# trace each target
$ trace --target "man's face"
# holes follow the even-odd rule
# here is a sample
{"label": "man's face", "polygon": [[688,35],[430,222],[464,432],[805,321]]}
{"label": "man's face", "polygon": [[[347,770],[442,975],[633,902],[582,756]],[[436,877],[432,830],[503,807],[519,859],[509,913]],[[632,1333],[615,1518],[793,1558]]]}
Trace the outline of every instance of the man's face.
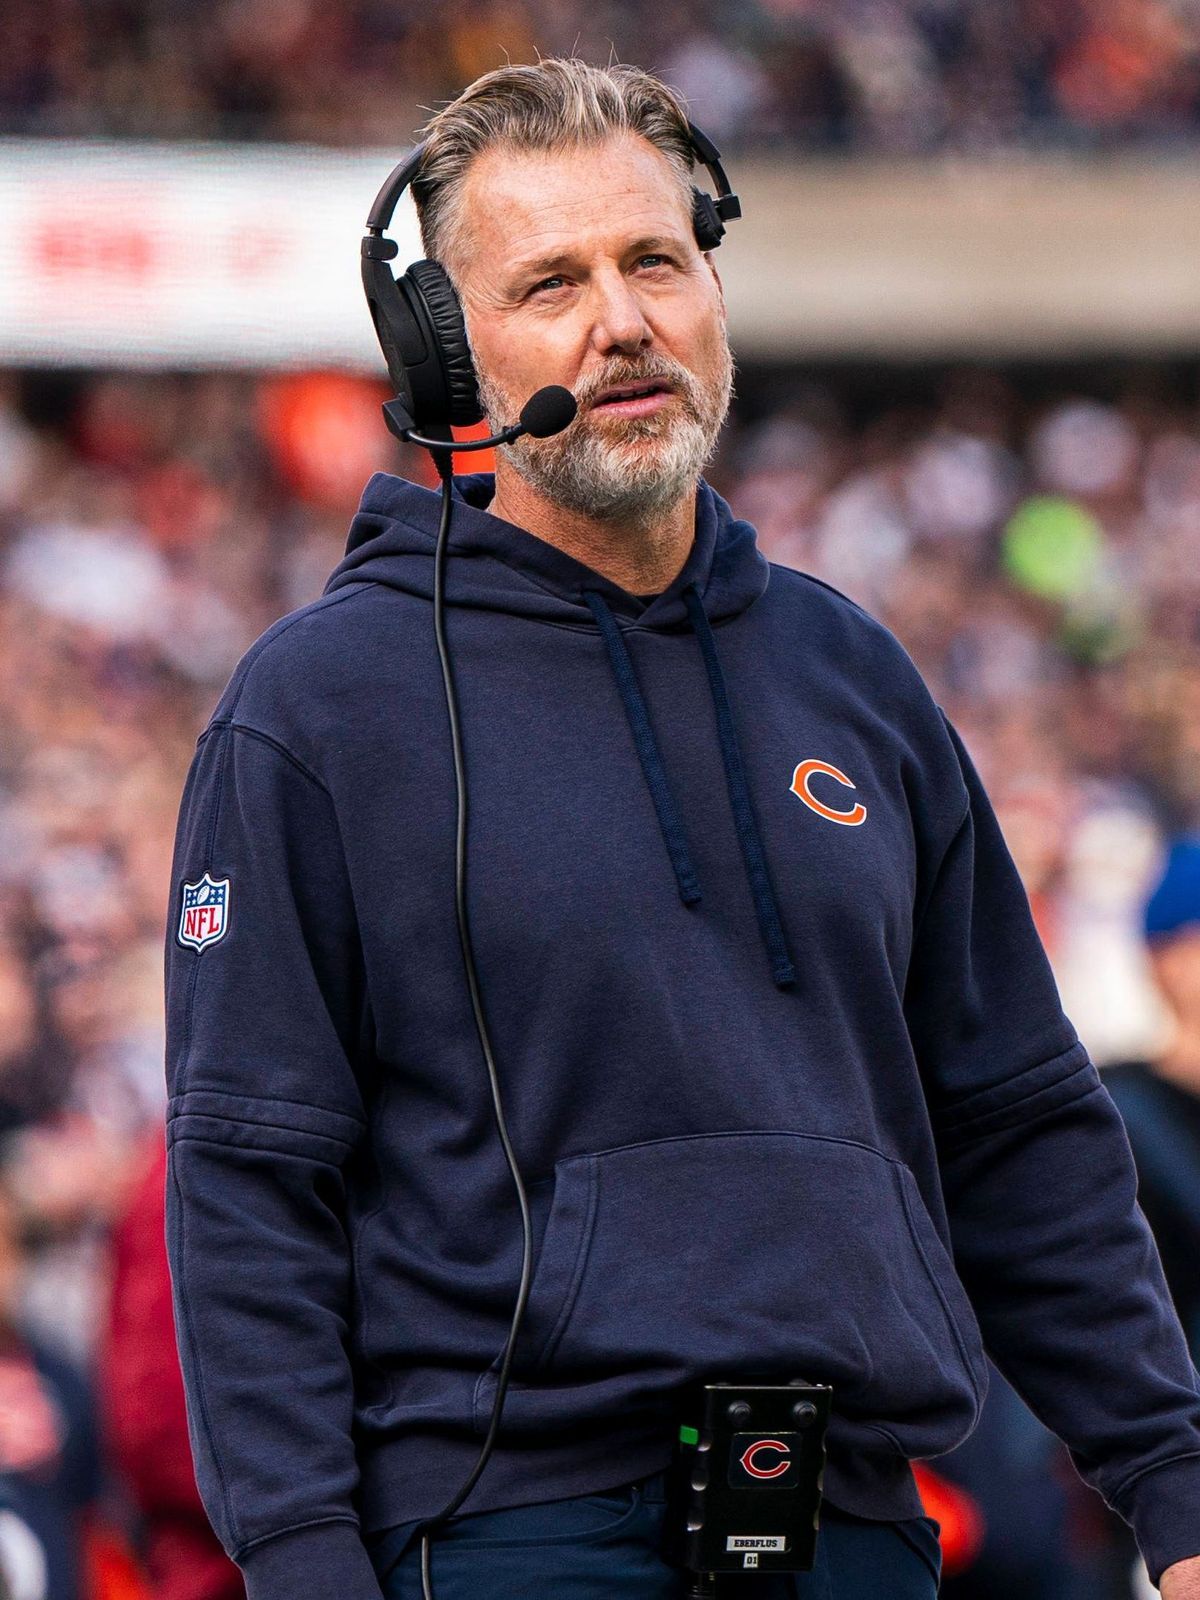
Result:
{"label": "man's face", "polygon": [[550,500],[590,516],[638,521],[660,514],[690,492],[715,443],[730,397],[732,372],[719,279],[693,237],[689,202],[666,157],[641,137],[628,133],[599,145],[544,152],[492,149],[478,156],[467,171],[461,198],[463,225],[451,267],[461,296],[483,400],[494,428],[510,424],[534,390],[558,383],[575,393],[580,413],[568,429],[548,441],[520,440],[505,453],[517,472]]}

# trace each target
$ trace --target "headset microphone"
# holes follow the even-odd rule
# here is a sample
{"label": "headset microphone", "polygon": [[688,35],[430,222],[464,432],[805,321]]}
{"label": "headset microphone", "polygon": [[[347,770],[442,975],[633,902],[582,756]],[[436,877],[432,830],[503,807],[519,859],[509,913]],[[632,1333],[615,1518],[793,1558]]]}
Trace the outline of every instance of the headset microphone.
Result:
{"label": "headset microphone", "polygon": [[577,403],[574,395],[565,387],[558,385],[548,385],[535,392],[526,403],[519,416],[519,426],[534,438],[546,438],[564,430],[574,419],[577,413]]}
{"label": "headset microphone", "polygon": [[384,404],[383,411],[389,430],[400,439],[436,452],[451,451],[455,453],[483,450],[508,443],[526,434],[539,439],[550,437],[568,427],[577,414],[577,403],[573,394],[561,385],[548,385],[536,391],[521,410],[518,423],[484,439],[459,441],[422,436],[415,431],[412,421],[401,401],[395,399]]}

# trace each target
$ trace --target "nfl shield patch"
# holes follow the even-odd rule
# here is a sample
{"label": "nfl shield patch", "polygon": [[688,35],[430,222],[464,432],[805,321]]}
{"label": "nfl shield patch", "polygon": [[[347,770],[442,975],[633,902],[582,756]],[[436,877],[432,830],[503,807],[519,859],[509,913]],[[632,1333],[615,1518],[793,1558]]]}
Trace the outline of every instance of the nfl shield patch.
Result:
{"label": "nfl shield patch", "polygon": [[230,879],[215,880],[207,871],[197,883],[183,883],[183,896],[177,935],[178,941],[199,951],[222,938],[228,929],[230,908]]}

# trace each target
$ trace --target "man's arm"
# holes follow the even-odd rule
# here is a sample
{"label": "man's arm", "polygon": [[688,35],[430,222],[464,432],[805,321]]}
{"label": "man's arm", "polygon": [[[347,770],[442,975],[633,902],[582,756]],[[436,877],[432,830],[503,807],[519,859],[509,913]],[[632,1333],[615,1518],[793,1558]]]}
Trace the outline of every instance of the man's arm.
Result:
{"label": "man's arm", "polygon": [[981,783],[957,734],[950,730],[969,799],[960,824],[920,897],[905,1007],[932,1114],[956,1265],[977,1313],[989,1354],[1042,1420],[1067,1444],[1078,1471],[1133,1527],[1153,1578],[1184,1557],[1200,1556],[1200,1387],[1147,1224],[1136,1203],[1136,1172],[1120,1116],[1065,1015],[1020,881]]}
{"label": "man's arm", "polygon": [[[168,1123],[167,1231],[176,1320],[197,1478],[206,1510],[226,1550],[243,1569],[249,1600],[379,1600],[380,1591],[359,1535],[352,1499],[358,1477],[351,1432],[353,1391],[347,1344],[351,1297],[343,1166],[365,1127],[364,1103],[354,1071],[366,1008],[359,942],[332,801],[318,778],[271,738],[220,721],[204,736],[189,775],[179,822],[167,939]],[[184,884],[200,884],[200,904],[213,905],[205,877],[229,881],[223,927],[213,912],[182,925]]]}

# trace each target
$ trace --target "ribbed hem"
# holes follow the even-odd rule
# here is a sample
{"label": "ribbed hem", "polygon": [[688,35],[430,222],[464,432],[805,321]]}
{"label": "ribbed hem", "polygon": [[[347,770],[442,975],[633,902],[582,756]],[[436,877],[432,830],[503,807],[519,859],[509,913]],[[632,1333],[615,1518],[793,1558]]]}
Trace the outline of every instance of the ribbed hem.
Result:
{"label": "ribbed hem", "polygon": [[1190,1456],[1147,1471],[1114,1501],[1115,1509],[1130,1523],[1153,1584],[1157,1587],[1164,1571],[1175,1562],[1200,1555],[1200,1456]]}
{"label": "ribbed hem", "polygon": [[381,1589],[356,1525],[348,1522],[327,1522],[289,1531],[255,1545],[239,1559],[248,1600],[294,1600],[299,1595],[305,1600],[382,1600]]}

